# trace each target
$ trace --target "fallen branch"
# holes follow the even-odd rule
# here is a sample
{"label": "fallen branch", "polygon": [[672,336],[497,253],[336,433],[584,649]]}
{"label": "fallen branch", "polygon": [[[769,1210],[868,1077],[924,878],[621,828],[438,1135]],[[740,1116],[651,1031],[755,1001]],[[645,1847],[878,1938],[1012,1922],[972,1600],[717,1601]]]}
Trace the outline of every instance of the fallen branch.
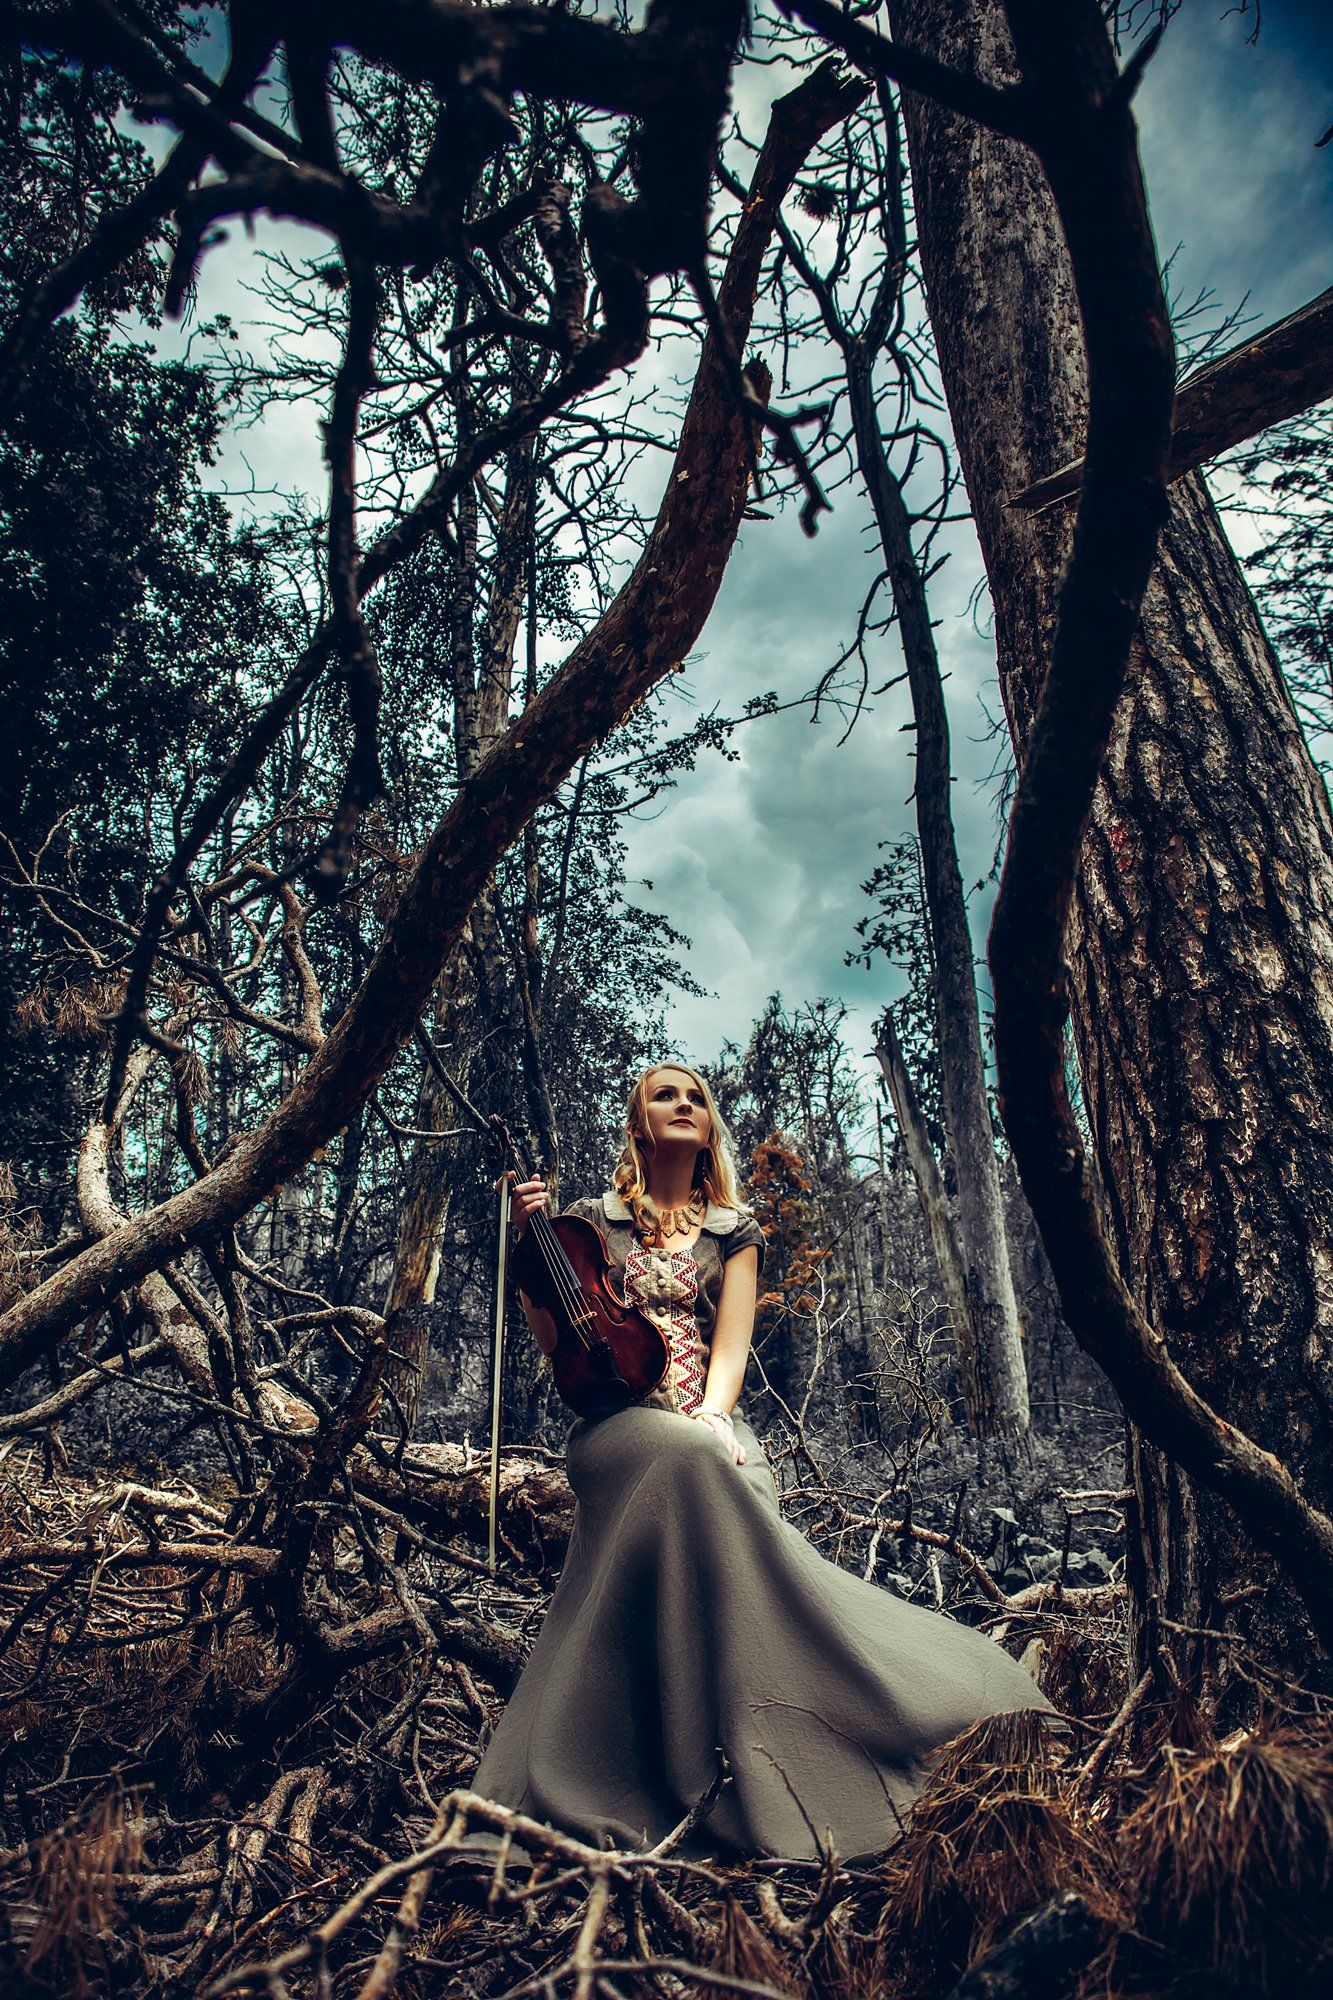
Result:
{"label": "fallen branch", "polygon": [[[0,1366],[17,1371],[121,1291],[201,1237],[237,1220],[294,1174],[339,1131],[386,1070],[411,1032],[492,868],[587,750],[624,719],[693,646],[715,599],[748,495],[748,441],[712,340],[705,345],[664,500],[640,562],[604,616],[481,763],[427,843],[360,989],[275,1113],[200,1181],[106,1236],[13,1305],[0,1323]],[[719,302],[738,347],[746,335],[775,209],[820,133],[842,116],[861,89],[826,66],[776,105],[728,263]]]}
{"label": "fallen branch", "polygon": [[[1310,303],[1188,377],[1177,390],[1166,478],[1171,483],[1274,425],[1317,406],[1333,394],[1333,291],[1332,287]],[[1017,510],[1036,513],[1080,491],[1086,462],[1082,456],[1052,474],[1021,489],[1009,503]]]}
{"label": "fallen branch", "polygon": [[[484,1544],[487,1535],[489,1462],[453,1443],[411,1445],[400,1458],[381,1454],[363,1443],[352,1455],[348,1469],[355,1489],[380,1505],[400,1510],[407,1520],[435,1534],[464,1534]],[[510,1548],[542,1567],[556,1567],[562,1559],[573,1521],[574,1501],[563,1467],[518,1452],[506,1452],[501,1459],[500,1528]]]}

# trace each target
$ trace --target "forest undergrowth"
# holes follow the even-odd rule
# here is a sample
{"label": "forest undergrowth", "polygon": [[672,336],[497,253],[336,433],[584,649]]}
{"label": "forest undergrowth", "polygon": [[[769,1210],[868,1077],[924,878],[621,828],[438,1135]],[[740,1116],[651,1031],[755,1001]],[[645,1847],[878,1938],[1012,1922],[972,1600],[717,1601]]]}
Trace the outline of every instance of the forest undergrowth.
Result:
{"label": "forest undergrowth", "polygon": [[[690,1819],[650,1853],[602,1853],[474,1797],[467,1781],[543,1615],[568,1529],[568,1496],[553,1454],[517,1446],[507,1454],[501,1570],[493,1577],[481,1557],[482,1455],[416,1445],[398,1460],[404,1477],[456,1485],[455,1531],[435,1534],[365,1500],[328,1533],[320,1582],[343,1652],[300,1651],[273,1605],[279,1562],[218,1565],[221,1546],[247,1547],[227,1477],[185,1478],[60,1440],[12,1442],[0,1467],[0,1689],[7,1725],[3,1766],[0,1979],[21,2000],[70,1995],[454,1996],[739,1994],[846,2000],[1010,1991],[1095,1995],[1312,1994],[1326,1990],[1333,1867],[1333,1730],[1320,1704],[1252,1675],[1253,1723],[1221,1734],[1206,1665],[1203,1697],[1126,1682],[1125,1603],[1118,1563],[1098,1582],[1121,1494],[1061,1486],[1061,1464],[1087,1469],[1091,1439],[1075,1410],[1061,1429],[977,1464],[975,1444],[948,1425],[917,1452],[891,1500],[868,1512],[866,1489],[884,1468],[883,1453],[834,1444],[780,1418],[764,1426],[788,1512],[826,1553],[923,1602],[982,1625],[1035,1672],[1056,1708],[988,1719],[944,1748],[901,1834],[871,1859],[701,1861],[689,1843]],[[525,1856],[482,1867],[449,1861],[462,1832],[480,1824],[519,1840]],[[1243,1680],[1251,1669],[1230,1645],[1226,1669]]]}

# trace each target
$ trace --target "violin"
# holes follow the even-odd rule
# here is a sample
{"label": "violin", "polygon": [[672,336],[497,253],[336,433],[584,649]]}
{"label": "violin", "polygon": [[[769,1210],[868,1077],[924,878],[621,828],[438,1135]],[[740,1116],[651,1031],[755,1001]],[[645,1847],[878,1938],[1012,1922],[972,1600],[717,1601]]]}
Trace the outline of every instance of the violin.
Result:
{"label": "violin", "polygon": [[563,1401],[581,1417],[604,1417],[654,1391],[666,1376],[671,1354],[666,1337],[645,1315],[618,1295],[611,1278],[611,1259],[603,1234],[591,1221],[575,1216],[552,1217],[543,1209],[532,1214],[512,1260],[519,1284],[532,1303],[550,1313],[558,1331],[555,1345],[549,1354],[556,1388]]}

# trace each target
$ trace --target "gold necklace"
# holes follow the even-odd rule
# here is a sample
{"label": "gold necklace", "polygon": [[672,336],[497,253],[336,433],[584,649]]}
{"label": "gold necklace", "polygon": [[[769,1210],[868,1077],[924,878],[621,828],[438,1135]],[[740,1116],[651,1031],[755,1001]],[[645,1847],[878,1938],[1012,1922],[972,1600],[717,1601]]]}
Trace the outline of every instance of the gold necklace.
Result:
{"label": "gold necklace", "polygon": [[645,1244],[663,1245],[670,1236],[687,1233],[697,1224],[701,1224],[706,1210],[702,1196],[696,1190],[686,1202],[670,1208],[659,1208],[646,1193],[633,1199],[630,1204],[641,1239]]}

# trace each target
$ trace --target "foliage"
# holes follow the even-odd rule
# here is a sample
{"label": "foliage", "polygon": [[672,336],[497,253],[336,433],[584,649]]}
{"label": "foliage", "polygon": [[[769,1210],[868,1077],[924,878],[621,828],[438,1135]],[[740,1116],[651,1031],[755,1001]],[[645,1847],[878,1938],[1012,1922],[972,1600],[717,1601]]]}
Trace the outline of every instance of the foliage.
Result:
{"label": "foliage", "polygon": [[747,1186],[754,1213],[766,1237],[764,1289],[760,1296],[756,1332],[761,1348],[771,1332],[780,1330],[788,1313],[809,1314],[816,1305],[811,1290],[819,1265],[830,1257],[830,1246],[814,1242],[817,1221],[809,1198],[813,1184],[802,1169],[801,1156],[773,1132],[755,1148],[749,1163]]}
{"label": "foliage", "polygon": [[[1249,582],[1288,679],[1297,710],[1319,761],[1328,769],[1330,733],[1333,729],[1333,484],[1333,417],[1326,407],[1274,427],[1255,442],[1230,454],[1223,466],[1224,509],[1258,539],[1244,559]],[[1234,488],[1228,472],[1239,476],[1239,489]]]}
{"label": "foliage", "polygon": [[879,955],[887,959],[895,972],[906,975],[906,992],[892,1007],[898,1037],[928,1126],[940,1151],[945,1150],[938,1043],[936,970],[916,835],[879,844],[888,859],[878,864],[861,888],[875,905],[874,913],[855,924],[862,948],[848,954],[848,963],[870,966]]}
{"label": "foliage", "polygon": [[[138,95],[112,66],[75,63],[55,52],[36,49],[8,36],[0,52],[0,305],[7,317],[32,284],[84,244],[98,223],[143,189],[153,167],[148,151],[129,128],[129,115]],[[152,313],[160,279],[159,240],[151,239],[84,290],[80,315],[101,326],[127,310]],[[184,49],[202,32],[202,18],[165,0],[147,0],[142,12],[155,31]]]}

